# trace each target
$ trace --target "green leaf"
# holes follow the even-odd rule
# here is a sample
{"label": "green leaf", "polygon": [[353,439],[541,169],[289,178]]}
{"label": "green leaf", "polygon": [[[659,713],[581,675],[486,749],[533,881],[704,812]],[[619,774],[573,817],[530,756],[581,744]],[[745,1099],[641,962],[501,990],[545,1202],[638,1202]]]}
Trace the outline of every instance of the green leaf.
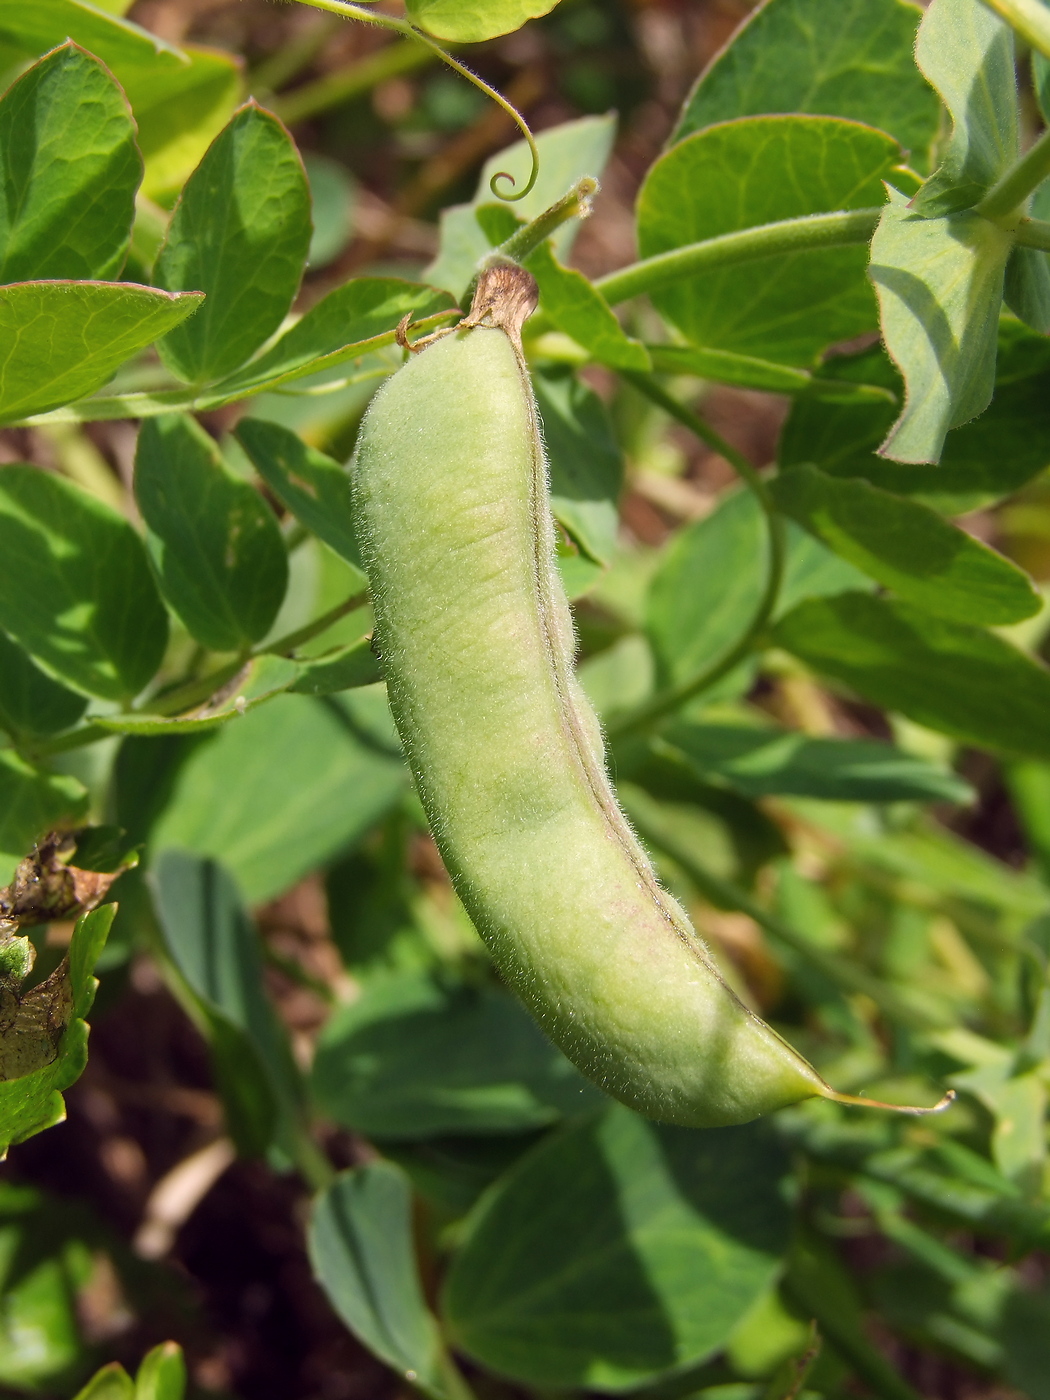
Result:
{"label": "green leaf", "polygon": [[289,688],[294,693],[319,696],[376,684],[382,679],[369,634],[357,641],[324,653],[312,660],[298,662],[298,677]]}
{"label": "green leaf", "polygon": [[187,1379],[185,1362],[182,1349],[177,1343],[170,1341],[157,1345],[148,1352],[140,1364],[135,1380],[135,1400],[183,1400]]}
{"label": "green leaf", "polygon": [[1006,264],[1014,241],[1008,232],[977,214],[966,211],[928,219],[910,210],[904,197],[891,191],[891,203],[885,208],[872,242],[870,275],[879,297],[882,330],[887,349],[904,376],[906,391],[905,407],[879,452],[893,460],[912,463],[938,463],[947,431],[974,418],[986,408],[992,396],[995,374],[996,340]]}
{"label": "green leaf", "polygon": [[281,323],[298,289],[310,240],[309,189],[300,157],[285,128],[270,114],[251,104],[240,109],[210,147],[184,189],[153,272],[158,284],[169,290],[203,290],[208,296],[198,317],[164,337],[158,347],[165,364],[183,380],[203,384],[220,379],[239,367]]}
{"label": "green leaf", "polygon": [[915,66],[913,55],[919,13],[915,5],[897,0],[837,0],[830,8],[824,0],[771,0],[755,10],[701,75],[686,102],[674,142],[715,123],[739,117],[777,113],[803,113],[842,117],[862,122],[892,134],[909,153],[920,171],[928,168],[930,151],[938,131],[938,104]]}
{"label": "green leaf", "polygon": [[[887,135],[859,124],[826,117],[772,116],[740,118],[689,136],[662,156],[651,168],[638,199],[638,234],[641,257],[649,257],[681,246],[774,221],[806,215],[882,205],[885,196],[882,182],[901,158],[900,147]],[[862,247],[843,247],[777,256],[706,274],[653,294],[654,305],[695,344],[804,366],[827,344],[867,332],[876,326],[876,308],[865,280],[866,252]]]}
{"label": "green leaf", "polygon": [[499,1374],[532,1386],[618,1392],[706,1358],[724,1344],[733,1328],[775,1276],[789,1238],[789,1212],[778,1191],[787,1164],[773,1138],[760,1125],[706,1132],[659,1127],[616,1105],[597,1118],[564,1131],[527,1154],[481,1201],[446,1280],[442,1312],[458,1348]]}
{"label": "green leaf", "polygon": [[64,1120],[66,1113],[61,1093],[80,1077],[87,1063],[87,1027],[83,1021],[76,1020],[67,1029],[61,1039],[56,1056],[51,1062],[16,1078],[0,1080],[0,1161],[5,1156],[10,1145],[24,1141]]}
{"label": "green leaf", "polygon": [[[724,654],[744,632],[754,616],[765,587],[768,550],[768,526],[750,491],[739,491],[728,496],[710,516],[685,528],[673,540],[652,580],[648,597],[647,628],[664,682],[676,683],[694,676]],[[855,567],[836,557],[792,525],[788,527],[788,555],[779,607],[782,611],[805,597],[821,596],[866,583]]]}
{"label": "green leaf", "polygon": [[257,491],[227,468],[215,442],[190,416],[173,414],[145,420],[140,430],[135,465],[135,496],[147,528],[147,550],[162,592],[191,635],[211,651],[241,651],[268,633],[287,589],[289,561],[275,516]]}
{"label": "green leaf", "polygon": [[88,804],[88,794],[82,784],[71,776],[55,774],[35,768],[9,749],[0,750],[0,888],[8,884],[19,861],[30,851],[37,840],[55,826],[84,815]]}
{"label": "green leaf", "polygon": [[251,660],[225,684],[218,688],[218,697],[184,715],[173,717],[147,712],[135,712],[93,717],[92,722],[102,728],[118,734],[158,736],[165,734],[203,733],[240,718],[272,698],[297,684],[303,670],[298,663],[280,656],[264,654]]}
{"label": "green leaf", "polygon": [[874,703],[959,740],[1002,752],[1041,758],[1050,757],[1050,732],[1045,721],[1050,703],[1050,672],[993,634],[934,617],[911,605],[847,592],[837,597],[802,603],[774,627],[773,640],[819,672],[840,681]]}
{"label": "green leaf", "polygon": [[[836,403],[801,397],[793,404],[781,437],[779,459],[783,469],[812,461],[822,470],[843,477],[864,477],[885,490],[917,499],[951,515],[964,513],[1009,495],[1050,463],[1050,363],[1046,340],[1007,320],[1000,327],[996,386],[991,405],[981,417],[947,434],[940,466],[897,465],[875,455],[897,413],[889,403]],[[900,377],[879,346],[854,356],[834,356],[822,366],[821,375],[853,382],[863,381],[900,391]]]}
{"label": "green leaf", "polygon": [[549,13],[559,0],[466,0],[406,0],[407,15],[412,22],[438,38],[457,43],[479,42],[517,30],[529,20]]}
{"label": "green leaf", "polygon": [[[0,1157],[5,1156],[9,1145],[26,1140],[65,1118],[62,1092],[77,1080],[86,1066],[88,1029],[79,1012],[90,1009],[97,984],[92,973],[117,909],[112,903],[79,918],[74,931],[67,962],[50,977],[27,992],[14,992],[12,1007],[10,992],[3,999],[5,1003],[0,1049],[5,1074],[0,1080]],[[22,1061],[33,1066],[26,1072],[10,1071]]]}
{"label": "green leaf", "polygon": [[607,412],[599,397],[572,373],[553,371],[535,373],[533,380],[550,466],[552,506],[557,520],[589,558],[600,564],[609,563],[616,549],[619,520],[618,502],[623,480],[623,458]]}
{"label": "green leaf", "polygon": [[142,161],[135,144],[135,130],[126,98],[100,63],[69,42],[30,68],[3,96],[0,109],[0,282],[60,278],[103,279],[117,275],[125,261],[134,214],[134,196],[142,176]]}
{"label": "green leaf", "polygon": [[812,466],[802,465],[770,482],[770,491],[779,508],[845,559],[904,598],[941,617],[977,624],[1010,624],[1037,613],[1043,602],[1023,570],[923,505],[898,497],[860,480],[848,480],[824,474]]}
{"label": "green leaf", "polygon": [[580,271],[563,267],[554,256],[549,244],[544,243],[525,262],[539,286],[541,307],[560,330],[571,337],[597,360],[614,368],[646,371],[652,368],[649,352],[640,342],[628,336],[608,304],[587,278]]}
{"label": "green leaf", "polygon": [[298,371],[305,373],[361,357],[360,343],[393,330],[406,314],[417,320],[453,306],[452,297],[434,288],[396,278],[364,278],[351,280],[326,295],[268,350],[219,387],[223,393],[253,386]]}
{"label": "green leaf", "polygon": [[61,406],[91,393],[107,382],[124,361],[191,315],[203,301],[201,293],[170,294],[150,288],[118,283],[44,281],[17,283],[0,289],[0,422],[11,422]]}
{"label": "green leaf", "polygon": [[118,1362],[113,1361],[100,1368],[81,1390],[76,1395],[75,1400],[134,1400],[135,1390],[134,1384],[124,1367]]}
{"label": "green leaf", "polygon": [[116,903],[109,903],[83,914],[77,921],[69,949],[69,978],[73,1004],[73,1015],[82,1019],[88,1015],[94,1002],[98,981],[92,973],[100,957],[112,927],[117,910]]}
{"label": "green leaf", "polygon": [[[615,114],[579,118],[548,129],[536,138],[540,159],[540,175],[529,194],[512,205],[514,215],[524,220],[534,219],[560,198],[584,175],[600,177],[611,153],[616,127]],[[531,156],[525,141],[518,141],[489,159],[484,166],[472,204],[453,206],[443,211],[440,218],[441,239],[438,257],[422,274],[427,281],[460,297],[475,273],[477,261],[489,252],[489,243],[475,216],[475,209],[494,200],[490,184],[493,175],[503,170],[513,175],[520,190],[527,181],[531,167]],[[554,253],[561,260],[567,259],[580,222],[574,218],[557,231],[551,240]]]}
{"label": "green leaf", "polygon": [[233,1137],[244,1156],[258,1155],[266,1149],[278,1124],[278,1112],[282,1112],[286,1122],[300,1096],[299,1082],[285,1031],[266,996],[258,938],[232,878],[220,863],[171,848],[161,850],[153,864],[150,879],[165,948],[196,1002],[205,1023]]}
{"label": "green leaf", "polygon": [[914,207],[925,216],[943,215],[974,206],[1018,155],[1018,122],[1013,34],[1009,27],[979,0],[933,0],[920,27],[916,50],[917,65],[942,98],[953,121],[953,133],[942,164],[914,199]]}
{"label": "green leaf", "polygon": [[290,512],[339,555],[358,570],[362,568],[355,534],[348,473],[338,462],[302,441],[298,435],[279,425],[262,419],[244,418],[235,430],[235,436],[267,485]]}
{"label": "green leaf", "polygon": [[1004,283],[1004,299],[1008,307],[1023,321],[1041,334],[1050,332],[1050,262],[1043,251],[1025,247],[1015,247],[1007,262]]}
{"label": "green leaf", "polygon": [[222,860],[252,904],[274,897],[357,841],[403,794],[408,783],[382,693],[377,687],[324,701],[297,695],[280,696],[235,723],[228,724],[194,750],[177,774],[173,793],[152,835],[155,846],[177,846]]}
{"label": "green leaf", "polygon": [[818,738],[768,725],[719,723],[677,723],[656,741],[659,755],[671,758],[705,782],[724,783],[750,798],[777,795],[809,797],[835,801],[865,802],[936,801],[967,802],[974,796],[970,785],[953,773],[881,741]]}
{"label": "green leaf", "polygon": [[333,1121],[369,1136],[411,1141],[445,1134],[508,1133],[527,1131],[594,1108],[603,1099],[556,1049],[515,999],[493,987],[454,986],[420,973],[409,972],[377,979],[356,1002],[337,1013],[324,1027],[313,1066],[313,1089],[320,1107]]}
{"label": "green leaf", "polygon": [[80,719],[86,707],[87,699],[67,689],[38,668],[22,647],[0,631],[0,724],[14,737],[38,734],[49,735],[71,727]]}
{"label": "green leaf", "polygon": [[144,687],[159,666],[167,643],[167,618],[152,579],[142,542],[127,521],[92,495],[60,476],[27,465],[0,467],[0,528],[5,542],[0,557],[0,625],[33,656],[76,689],[111,700],[128,700]]}
{"label": "green leaf", "polygon": [[448,1393],[442,1378],[441,1341],[436,1321],[426,1306],[414,1250],[411,1193],[405,1175],[393,1164],[377,1161],[343,1174],[316,1201],[308,1232],[308,1247],[314,1272],[342,1321],[371,1352],[427,1395],[439,1400]]}
{"label": "green leaf", "polygon": [[63,42],[67,37],[100,59],[121,80],[121,70],[126,67],[151,67],[157,71],[178,71],[186,61],[179,49],[132,22],[108,15],[85,0],[34,0],[32,5],[5,3],[0,9],[0,38],[26,54],[35,56]]}
{"label": "green leaf", "polygon": [[242,95],[242,62],[237,55],[215,49],[185,45],[181,51],[183,61],[178,67],[156,65],[114,70],[131,102],[137,123],[139,147],[146,161],[142,192],[151,199],[169,200],[200,162],[211,143],[228,122]]}

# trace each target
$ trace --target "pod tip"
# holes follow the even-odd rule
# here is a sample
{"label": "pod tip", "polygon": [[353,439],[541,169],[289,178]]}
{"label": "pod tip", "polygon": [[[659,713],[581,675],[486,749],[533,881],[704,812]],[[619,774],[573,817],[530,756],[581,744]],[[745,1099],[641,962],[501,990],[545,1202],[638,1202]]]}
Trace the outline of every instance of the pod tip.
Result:
{"label": "pod tip", "polygon": [[948,1090],[936,1104],[930,1107],[897,1105],[865,1097],[836,1092],[832,1090],[822,1096],[832,1101],[852,1106],[869,1107],[915,1116],[922,1116],[940,1113],[947,1109],[956,1098],[956,1090]]}

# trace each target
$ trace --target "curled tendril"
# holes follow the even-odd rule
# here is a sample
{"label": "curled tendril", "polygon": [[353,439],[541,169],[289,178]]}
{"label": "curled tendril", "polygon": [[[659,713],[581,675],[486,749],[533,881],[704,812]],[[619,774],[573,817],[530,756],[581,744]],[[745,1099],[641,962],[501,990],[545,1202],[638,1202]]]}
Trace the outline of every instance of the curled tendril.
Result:
{"label": "curled tendril", "polygon": [[524,118],[511,103],[478,75],[454,58],[426,33],[407,21],[371,11],[350,0],[301,0],[310,7],[376,25],[412,38],[424,44],[443,62],[466,79],[504,110],[516,124],[528,146],[531,158],[531,171],[525,186],[513,193],[504,193],[498,186],[499,181],[508,181],[513,189],[518,182],[510,172],[500,171],[493,175],[489,183],[491,191],[497,198],[509,202],[518,201],[526,197],[534,187],[539,176],[540,158],[535,138]]}

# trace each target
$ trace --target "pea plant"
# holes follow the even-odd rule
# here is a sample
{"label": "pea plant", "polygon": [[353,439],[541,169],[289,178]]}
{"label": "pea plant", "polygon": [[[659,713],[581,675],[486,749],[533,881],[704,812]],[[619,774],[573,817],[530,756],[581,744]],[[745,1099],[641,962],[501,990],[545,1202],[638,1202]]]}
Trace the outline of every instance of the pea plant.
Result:
{"label": "pea plant", "polygon": [[[0,0],[0,425],[53,443],[57,470],[9,459],[0,472],[0,1147],[52,1130],[87,1062],[93,1000],[148,959],[206,1045],[229,1150],[308,1191],[310,1264],[342,1324],[408,1388],[433,1400],[571,1391],[727,1400],[927,1396],[924,1365],[943,1362],[978,1393],[1050,1399],[1050,1166],[1050,682],[1046,591],[998,543],[1045,497],[1050,440],[1050,4],[1012,0],[763,0],[698,78],[636,198],[637,259],[593,281],[570,263],[614,146],[616,115],[580,117],[532,134],[505,98],[471,72],[469,49],[556,11],[558,0],[406,0],[404,18],[351,0],[303,0],[318,11],[396,32],[398,51],[443,62],[521,125],[521,139],[488,160],[473,200],[442,209],[438,256],[411,281],[378,265],[303,303],[303,269],[324,262],[330,193],[287,131],[296,101],[249,102],[233,55],[164,40],[125,17],[121,0]],[[73,1297],[98,1241],[60,1202],[0,1177],[0,1389],[110,1400],[182,1400],[187,1370],[174,1341],[147,1351],[134,1376],[81,1338]],[[655,472],[676,527],[656,546],[622,528],[624,488],[671,429],[720,453],[735,483],[700,503],[670,466]],[[323,886],[339,975],[324,981],[268,944],[253,912],[307,880]],[[754,462],[718,434],[704,408],[714,385],[786,404],[775,463]],[[977,787],[1010,804],[1028,859],[1010,865],[972,839]],[[324,1004],[325,1022],[308,1045],[277,1012],[273,968]],[[125,421],[136,445],[127,481],[93,455],[90,425]],[[510,322],[485,299],[494,278],[520,296]],[[565,816],[534,840],[542,804]],[[62,1283],[17,1263],[27,1250]]]}

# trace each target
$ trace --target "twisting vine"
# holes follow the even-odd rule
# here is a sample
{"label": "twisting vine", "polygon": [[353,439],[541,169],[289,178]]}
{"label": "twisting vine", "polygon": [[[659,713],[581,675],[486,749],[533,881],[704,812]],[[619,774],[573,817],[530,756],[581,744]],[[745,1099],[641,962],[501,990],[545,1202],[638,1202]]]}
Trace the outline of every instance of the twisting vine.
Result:
{"label": "twisting vine", "polygon": [[496,197],[509,202],[518,201],[526,197],[534,187],[539,176],[540,156],[535,139],[525,119],[507,99],[477,74],[455,58],[423,31],[406,20],[370,11],[352,0],[299,0],[303,4],[334,14],[384,28],[415,40],[426,46],[443,62],[471,83],[504,110],[516,124],[529,148],[531,160],[531,172],[524,187],[512,193],[506,192],[499,187],[499,182],[509,182],[511,189],[518,183],[509,171],[498,171],[491,177],[490,188]]}

